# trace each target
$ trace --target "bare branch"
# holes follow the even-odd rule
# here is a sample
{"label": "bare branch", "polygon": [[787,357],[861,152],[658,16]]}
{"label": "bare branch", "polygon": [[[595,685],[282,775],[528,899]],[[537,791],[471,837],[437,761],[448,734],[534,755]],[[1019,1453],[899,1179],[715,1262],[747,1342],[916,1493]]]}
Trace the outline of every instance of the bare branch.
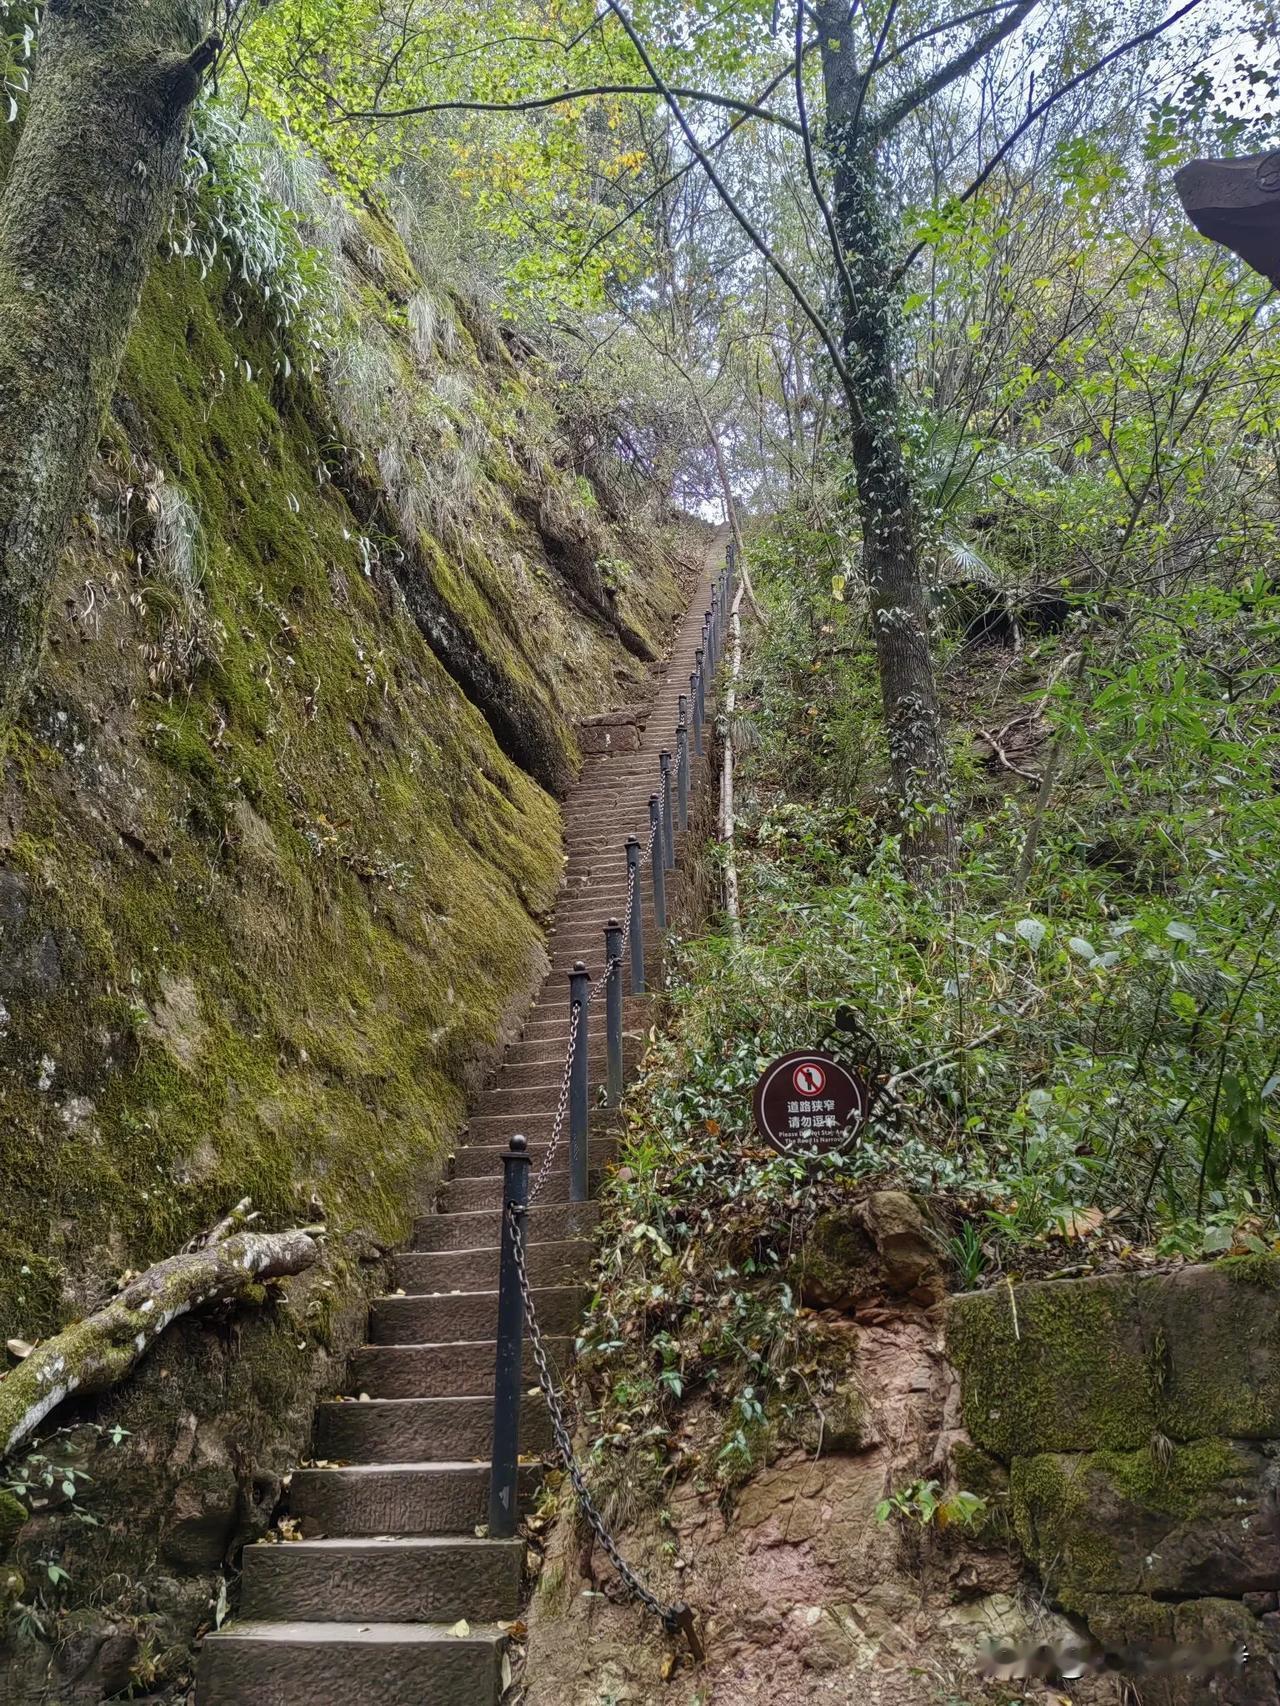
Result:
{"label": "bare branch", "polygon": [[644,42],[617,0],[609,0],[610,7],[634,46],[655,86],[660,91],[682,132],[687,143],[722,202],[765,261],[780,279],[818,334],[840,378],[853,413],[858,413],[857,396],[850,373],[830,328],[797,281],[729,191],[704,147],[698,140],[673,90],[665,83]]}
{"label": "bare branch", "polygon": [[988,4],[939,22],[896,45],[892,51],[879,59],[875,69],[882,70],[904,56],[914,48],[939,35],[949,33],[981,18],[1006,11],[1020,3],[1020,0],[996,0],[995,4]]}
{"label": "bare branch", "polygon": [[[403,108],[343,110],[335,121],[394,119],[450,111],[521,113],[541,110],[576,100],[606,96],[656,97],[663,93],[659,88],[646,85],[618,83],[594,85],[513,101],[449,100],[425,103]],[[798,135],[803,134],[797,121],[750,102],[714,92],[681,87],[670,90],[679,99],[697,101],[774,123]]]}
{"label": "bare branch", "polygon": [[[1030,109],[1024,119],[996,151],[983,169],[957,199],[957,204],[962,204],[974,197],[1021,137],[1057,102],[1128,52],[1155,39],[1202,4],[1204,0],[1187,0],[1186,4],[1156,25],[1131,37],[1055,90]],[[917,243],[895,270],[895,280],[900,279],[928,245],[923,240]]]}
{"label": "bare branch", "polygon": [[[612,238],[628,223],[668,189],[692,171],[697,162],[692,160],[671,173],[624,213],[617,221],[593,239],[572,269],[576,275],[596,248]],[[792,73],[794,64],[788,63],[754,98],[753,107],[762,105]],[[708,145],[708,153],[716,152],[748,119],[749,114],[743,113],[734,118]],[[806,55],[817,45],[815,40],[805,44]]]}
{"label": "bare branch", "polygon": [[978,36],[972,44],[910,90],[876,119],[871,131],[877,141],[883,141],[912,112],[933,98],[970,70],[989,54],[999,42],[1015,32],[1040,0],[1020,0],[1007,15]]}

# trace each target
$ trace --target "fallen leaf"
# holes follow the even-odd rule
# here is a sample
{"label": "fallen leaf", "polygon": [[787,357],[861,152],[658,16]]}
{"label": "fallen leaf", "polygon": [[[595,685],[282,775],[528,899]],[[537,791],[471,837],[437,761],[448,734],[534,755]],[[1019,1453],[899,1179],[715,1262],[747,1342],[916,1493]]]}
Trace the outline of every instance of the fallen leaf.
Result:
{"label": "fallen leaf", "polygon": [[34,1348],[32,1344],[18,1338],[12,1338],[6,1341],[6,1347],[12,1356],[20,1360],[24,1359],[29,1356]]}
{"label": "fallen leaf", "polygon": [[1102,1223],[1105,1217],[1102,1211],[1095,1207],[1067,1209],[1062,1213],[1062,1227],[1064,1235],[1069,1238],[1081,1238],[1096,1230]]}
{"label": "fallen leaf", "polygon": [[469,1636],[471,1632],[469,1622],[465,1618],[459,1620],[456,1624],[452,1626],[451,1633],[456,1636],[465,1638]]}

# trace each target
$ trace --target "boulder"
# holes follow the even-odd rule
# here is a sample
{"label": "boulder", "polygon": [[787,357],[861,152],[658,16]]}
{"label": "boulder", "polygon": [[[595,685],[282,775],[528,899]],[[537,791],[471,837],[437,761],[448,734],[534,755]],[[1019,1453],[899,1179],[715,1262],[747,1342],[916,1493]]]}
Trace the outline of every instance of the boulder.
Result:
{"label": "boulder", "polygon": [[901,1191],[877,1191],[860,1201],[830,1211],[818,1217],[803,1253],[800,1280],[802,1297],[811,1306],[850,1310],[869,1297],[888,1293],[927,1305],[938,1302],[945,1291],[945,1273],[922,1210],[912,1197]]}
{"label": "boulder", "polygon": [[1268,1591],[1280,1580],[1280,1533],[1274,1518],[1280,1486],[1280,1462],[1273,1450],[1252,1443],[1213,1439],[1175,1447],[1149,1447],[1130,1453],[1047,1454],[1015,1459],[1009,1479],[1014,1526],[1027,1555],[1040,1569],[1064,1604],[1079,1610],[1092,1595],[1142,1595],[1152,1597],[1234,1596]]}

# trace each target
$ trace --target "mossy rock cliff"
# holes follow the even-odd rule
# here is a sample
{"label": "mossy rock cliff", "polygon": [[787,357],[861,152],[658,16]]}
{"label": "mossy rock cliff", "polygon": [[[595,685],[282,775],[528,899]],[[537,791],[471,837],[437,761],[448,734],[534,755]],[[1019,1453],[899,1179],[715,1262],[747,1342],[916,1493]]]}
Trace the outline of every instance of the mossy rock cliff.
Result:
{"label": "mossy rock cliff", "polygon": [[[278,333],[225,275],[168,258],[151,275],[81,515],[59,573],[47,655],[0,775],[0,1334],[38,1339],[89,1309],[123,1272],[171,1254],[247,1195],[268,1227],[325,1220],[325,1262],[266,1306],[184,1326],[116,1398],[60,1417],[72,1430],[47,1448],[90,1476],[74,1502],[0,1529],[0,1553],[40,1583],[59,1665],[30,1637],[0,1653],[0,1696],[71,1701],[180,1681],[192,1631],[215,1614],[224,1564],[269,1522],[283,1475],[306,1449],[314,1401],[341,1388],[344,1351],[359,1338],[379,1253],[400,1241],[433,1189],[473,1088],[513,1030],[547,963],[543,932],[561,877],[561,818],[553,793],[574,771],[578,720],[639,698],[682,599],[678,567],[649,522],[632,528],[555,459],[555,386],[535,361],[517,362],[495,332],[486,356],[462,325],[450,355],[473,414],[474,526],[407,526],[368,447],[341,433],[327,368],[311,376],[284,361]],[[367,227],[360,290],[346,278],[346,330],[384,340],[408,392],[440,382],[414,361],[398,300],[420,281],[384,221]],[[554,512],[614,565],[608,601],[593,606],[524,511]],[[45,1591],[45,1562],[65,1557],[70,1580]]]}

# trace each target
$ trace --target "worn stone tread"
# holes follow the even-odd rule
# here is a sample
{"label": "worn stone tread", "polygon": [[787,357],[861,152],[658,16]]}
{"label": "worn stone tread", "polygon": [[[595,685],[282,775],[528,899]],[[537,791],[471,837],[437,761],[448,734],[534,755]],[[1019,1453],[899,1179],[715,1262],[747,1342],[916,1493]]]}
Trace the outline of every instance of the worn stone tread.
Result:
{"label": "worn stone tread", "polygon": [[250,1546],[243,1552],[242,1611],[246,1620],[403,1623],[434,1623],[463,1618],[486,1620],[516,1617],[519,1605],[524,1554],[523,1540],[478,1539],[472,1536],[383,1536],[366,1538],[319,1539]]}

